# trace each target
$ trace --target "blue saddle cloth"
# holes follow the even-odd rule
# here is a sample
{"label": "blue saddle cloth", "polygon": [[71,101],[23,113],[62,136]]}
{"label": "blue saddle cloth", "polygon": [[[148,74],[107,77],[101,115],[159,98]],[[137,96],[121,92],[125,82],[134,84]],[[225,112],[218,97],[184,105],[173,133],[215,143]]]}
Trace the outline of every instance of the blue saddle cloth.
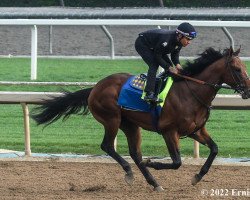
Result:
{"label": "blue saddle cloth", "polygon": [[155,106],[157,107],[152,107],[149,103],[145,102],[141,97],[142,97],[143,90],[146,79],[144,80],[142,79],[138,76],[131,76],[123,86],[120,93],[118,100],[118,105],[119,105],[123,108],[136,111],[149,112],[156,112],[157,116],[158,114],[158,117],[161,111],[161,106],[159,105]]}

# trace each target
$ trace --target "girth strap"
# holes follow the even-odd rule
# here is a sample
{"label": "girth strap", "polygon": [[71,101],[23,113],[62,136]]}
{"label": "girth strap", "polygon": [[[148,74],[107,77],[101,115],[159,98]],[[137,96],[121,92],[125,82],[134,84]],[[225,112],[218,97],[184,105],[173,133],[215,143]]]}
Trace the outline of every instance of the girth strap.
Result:
{"label": "girth strap", "polygon": [[150,112],[152,119],[152,124],[155,131],[156,132],[159,134],[161,134],[158,128],[159,114],[159,110],[157,108],[156,104],[151,104],[150,111]]}

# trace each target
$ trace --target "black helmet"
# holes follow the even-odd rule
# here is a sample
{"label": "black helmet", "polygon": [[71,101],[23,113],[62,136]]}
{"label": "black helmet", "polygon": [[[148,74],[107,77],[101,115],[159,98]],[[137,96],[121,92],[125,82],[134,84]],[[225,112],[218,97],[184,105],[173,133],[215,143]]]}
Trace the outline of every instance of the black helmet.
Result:
{"label": "black helmet", "polygon": [[178,27],[177,26],[176,33],[178,33],[186,37],[191,40],[195,38],[197,34],[194,28],[190,23],[184,22],[185,23],[181,23]]}

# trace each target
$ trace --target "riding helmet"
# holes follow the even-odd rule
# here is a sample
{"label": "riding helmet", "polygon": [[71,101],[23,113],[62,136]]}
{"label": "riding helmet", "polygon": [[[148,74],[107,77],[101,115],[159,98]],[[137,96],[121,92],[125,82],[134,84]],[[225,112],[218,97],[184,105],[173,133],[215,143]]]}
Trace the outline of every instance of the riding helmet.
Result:
{"label": "riding helmet", "polygon": [[177,27],[176,32],[178,34],[180,34],[186,37],[191,40],[195,38],[197,34],[194,27],[189,23],[187,22],[183,22],[185,23],[182,23]]}

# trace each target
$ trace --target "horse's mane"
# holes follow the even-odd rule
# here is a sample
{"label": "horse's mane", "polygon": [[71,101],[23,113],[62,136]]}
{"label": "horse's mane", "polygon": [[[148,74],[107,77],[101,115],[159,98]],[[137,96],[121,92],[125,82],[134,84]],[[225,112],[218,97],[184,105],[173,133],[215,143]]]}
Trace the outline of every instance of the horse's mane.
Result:
{"label": "horse's mane", "polygon": [[187,61],[187,63],[183,65],[184,70],[183,70],[182,74],[189,75],[193,75],[201,73],[202,71],[214,62],[218,60],[228,53],[228,49],[225,49],[223,53],[219,52],[221,51],[217,51],[213,48],[211,47],[207,49],[202,53],[198,55],[200,56],[193,61]]}

